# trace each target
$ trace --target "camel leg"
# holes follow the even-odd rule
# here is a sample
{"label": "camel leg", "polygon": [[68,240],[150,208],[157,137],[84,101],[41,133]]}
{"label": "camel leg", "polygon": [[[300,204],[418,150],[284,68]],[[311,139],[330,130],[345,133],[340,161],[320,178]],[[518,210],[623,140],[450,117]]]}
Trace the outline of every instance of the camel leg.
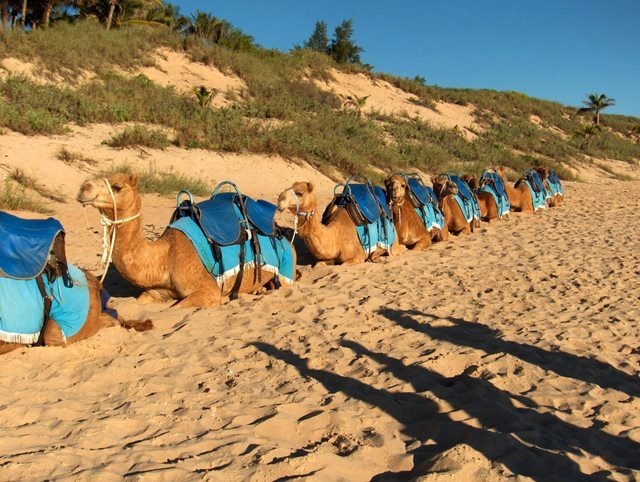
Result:
{"label": "camel leg", "polygon": [[137,301],[142,304],[155,303],[159,302],[163,302],[174,299],[168,290],[158,289],[150,289],[145,291],[138,296]]}
{"label": "camel leg", "polygon": [[459,236],[466,235],[470,235],[472,231],[471,228],[471,227],[468,223],[458,234]]}
{"label": "camel leg", "polygon": [[66,346],[67,341],[61,329],[57,323],[57,322],[49,318],[45,320],[45,323],[43,333],[44,346]]}
{"label": "camel leg", "polygon": [[202,308],[217,306],[221,305],[222,299],[219,291],[206,288],[198,290],[191,293],[181,300],[172,305],[172,308],[203,307]]}
{"label": "camel leg", "polygon": [[18,348],[24,347],[26,345],[15,343],[10,343],[2,341],[0,341],[0,355],[3,354],[7,353]]}
{"label": "camel leg", "polygon": [[431,239],[428,237],[422,239],[416,243],[415,244],[412,248],[412,251],[415,250],[417,251],[424,250],[430,247],[431,243]]}

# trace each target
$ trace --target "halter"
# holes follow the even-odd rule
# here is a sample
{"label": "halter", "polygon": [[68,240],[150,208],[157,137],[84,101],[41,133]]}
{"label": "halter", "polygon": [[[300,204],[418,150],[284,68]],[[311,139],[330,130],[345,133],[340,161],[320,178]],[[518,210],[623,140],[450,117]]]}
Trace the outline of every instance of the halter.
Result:
{"label": "halter", "polygon": [[[405,186],[405,195],[401,202],[394,202],[389,196],[389,204],[391,208],[392,215],[395,217],[395,214],[393,208],[394,206],[400,208],[406,201],[406,189],[409,187],[407,183]],[[402,223],[402,214],[400,209],[398,209],[398,216],[397,221],[399,227]],[[404,174],[399,174],[404,178],[406,183],[407,178]],[[391,181],[392,188],[394,183],[399,181]]]}
{"label": "halter", "polygon": [[[308,212],[300,211],[300,206],[298,197],[292,187],[284,191],[290,191],[295,201],[296,207],[294,222],[294,233],[291,241],[292,244],[298,232],[298,230],[305,226],[309,218],[315,214],[315,209]],[[303,215],[304,219],[304,223],[298,226],[298,217]],[[282,211],[280,214],[282,220]]]}
{"label": "halter", "polygon": [[107,178],[102,178],[106,185],[112,201],[114,213],[114,219],[110,219],[102,212],[100,222],[103,227],[103,237],[102,241],[103,245],[103,250],[101,262],[105,267],[103,274],[100,280],[101,284],[104,281],[111,261],[116,239],[116,228],[141,216],[141,212],[129,217],[118,219],[117,212],[117,206],[114,194],[111,186]]}

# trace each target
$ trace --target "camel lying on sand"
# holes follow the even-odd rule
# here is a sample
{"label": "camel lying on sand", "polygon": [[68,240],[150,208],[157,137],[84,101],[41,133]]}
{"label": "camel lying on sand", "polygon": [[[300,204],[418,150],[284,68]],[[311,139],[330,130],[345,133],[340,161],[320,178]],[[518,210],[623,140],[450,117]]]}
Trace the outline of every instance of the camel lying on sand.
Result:
{"label": "camel lying on sand", "polygon": [[[86,279],[86,285],[89,301],[88,312],[80,329],[73,336],[65,337],[58,321],[54,318],[59,311],[61,316],[69,317],[69,306],[65,305],[64,297],[59,302],[55,292],[49,317],[44,320],[44,324],[40,336],[42,343],[46,346],[65,346],[93,336],[102,328],[116,325],[120,325],[126,328],[132,328],[138,331],[145,331],[152,328],[151,320],[139,321],[126,321],[114,318],[102,310],[101,294],[101,287],[97,278],[87,271],[83,272]],[[31,344],[0,341],[0,355],[20,347]],[[82,289],[83,282],[82,277],[76,267],[73,278],[75,284],[72,289]],[[73,275],[74,271],[70,270]]]}
{"label": "camel lying on sand", "polygon": [[476,196],[480,210],[480,216],[482,221],[491,222],[500,218],[496,202],[492,195],[488,192],[480,190],[481,186],[477,178],[473,175],[469,174],[464,174],[463,179],[469,186]]}
{"label": "camel lying on sand", "polygon": [[443,214],[447,225],[448,231],[453,234],[460,235],[465,235],[469,234],[475,229],[476,225],[475,220],[468,222],[460,206],[454,197],[458,192],[458,188],[454,182],[444,176],[436,176],[431,179],[434,190],[439,200],[439,207]]}
{"label": "camel lying on sand", "polygon": [[[297,182],[279,194],[277,204],[279,212],[284,212],[288,210],[297,217],[297,229],[306,246],[317,261],[340,264],[356,264],[364,262],[368,259],[374,261],[384,254],[391,255],[398,243],[396,238],[391,249],[378,248],[368,256],[359,240],[355,224],[346,209],[334,207],[323,215],[318,210],[317,201],[313,193],[314,187],[312,183],[306,182]],[[322,217],[326,217],[326,223],[321,222]]]}
{"label": "camel lying on sand", "polygon": [[103,215],[103,222],[111,224],[116,236],[113,251],[113,263],[122,276],[131,283],[144,289],[138,300],[144,302],[176,300],[175,307],[206,307],[220,305],[223,297],[234,291],[241,293],[253,293],[273,281],[277,274],[269,270],[247,266],[243,269],[239,287],[236,282],[238,274],[232,276],[219,285],[207,270],[191,241],[182,231],[169,228],[155,241],[146,240],[143,232],[142,199],[138,186],[138,176],[116,172],[107,178],[97,177],[84,181],[76,199],[83,204],[95,207]]}
{"label": "camel lying on sand", "polygon": [[521,179],[513,185],[508,181],[505,170],[503,166],[499,166],[494,169],[503,179],[508,199],[512,210],[517,212],[528,213],[532,213],[534,212],[532,195],[526,183]]}
{"label": "camel lying on sand", "polygon": [[564,200],[564,194],[558,176],[554,175],[556,183],[554,184],[555,190],[552,186],[551,180],[552,172],[547,167],[543,166],[539,166],[534,169],[538,172],[545,187],[551,195],[547,201],[549,207],[556,207],[560,205]]}
{"label": "camel lying on sand", "polygon": [[411,249],[421,250],[429,247],[433,241],[440,240],[447,240],[449,236],[449,232],[446,223],[441,230],[434,226],[430,231],[427,227],[409,199],[407,179],[402,175],[394,174],[385,181],[387,196],[391,206],[394,223],[400,244],[404,245]]}

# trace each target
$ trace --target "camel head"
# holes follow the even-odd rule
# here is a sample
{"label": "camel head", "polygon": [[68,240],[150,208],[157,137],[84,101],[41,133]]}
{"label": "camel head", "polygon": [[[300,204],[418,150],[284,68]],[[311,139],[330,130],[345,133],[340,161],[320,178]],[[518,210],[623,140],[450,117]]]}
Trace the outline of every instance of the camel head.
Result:
{"label": "camel head", "polygon": [[465,181],[472,191],[477,191],[480,187],[479,181],[478,180],[474,175],[470,174],[466,174],[463,176],[463,180]]}
{"label": "camel head", "polygon": [[405,177],[397,174],[394,174],[385,181],[385,186],[387,193],[388,200],[395,204],[401,204],[405,197],[407,185],[407,181]]}
{"label": "camel head", "polygon": [[281,212],[288,210],[295,215],[299,212],[312,212],[315,208],[315,199],[312,193],[314,188],[313,184],[309,182],[296,182],[289,188],[280,193],[278,197],[277,204],[278,210]]}
{"label": "camel head", "polygon": [[454,195],[458,193],[458,188],[456,184],[447,177],[442,175],[431,178],[434,191],[439,199],[441,199],[450,194]]}
{"label": "camel head", "polygon": [[140,212],[141,200],[138,188],[138,176],[134,174],[119,173],[115,173],[105,177],[98,176],[86,180],[82,184],[76,198],[84,206],[89,205],[94,207],[104,214],[112,219],[114,218],[114,201],[117,208],[117,214],[119,219],[134,212]]}
{"label": "camel head", "polygon": [[549,169],[547,167],[543,166],[539,166],[535,168],[535,172],[536,170],[540,176],[541,180],[544,181],[548,178],[549,173]]}

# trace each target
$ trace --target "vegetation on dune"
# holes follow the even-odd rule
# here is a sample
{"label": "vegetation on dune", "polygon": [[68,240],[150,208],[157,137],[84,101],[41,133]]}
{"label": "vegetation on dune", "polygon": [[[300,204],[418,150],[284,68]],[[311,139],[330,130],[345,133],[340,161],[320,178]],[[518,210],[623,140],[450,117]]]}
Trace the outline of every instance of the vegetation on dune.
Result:
{"label": "vegetation on dune", "polygon": [[[432,172],[453,170],[478,174],[488,165],[503,164],[519,171],[539,162],[554,168],[565,178],[571,175],[566,167],[588,156],[635,162],[640,158],[638,119],[600,113],[613,99],[595,94],[599,110],[589,110],[599,128],[595,134],[586,134],[574,108],[512,92],[443,88],[426,84],[424,77],[410,79],[372,73],[369,66],[360,64],[361,48],[352,41],[353,27],[351,21],[343,21],[330,41],[325,22],[319,22],[307,42],[287,53],[256,47],[251,37],[210,14],[198,12],[189,18],[180,17],[176,10],[154,0],[140,0],[135,4],[118,0],[105,0],[100,11],[85,6],[76,10],[78,18],[94,12],[99,21],[76,19],[75,25],[64,21],[64,3],[50,14],[52,26],[25,33],[20,28],[7,29],[1,34],[0,57],[13,56],[37,62],[45,70],[72,81],[87,72],[95,72],[95,79],[76,84],[37,84],[24,77],[10,77],[0,81],[0,126],[30,135],[64,133],[70,123],[82,125],[94,122],[136,123],[108,142],[120,148],[133,145],[164,148],[170,143],[163,131],[143,126],[148,124],[173,130],[177,146],[221,151],[267,153],[306,160],[326,172],[361,173],[377,179],[380,170],[417,169]],[[437,110],[439,101],[471,106],[479,126],[473,138],[465,138],[460,129],[437,128],[421,120],[376,113],[362,114],[368,97],[353,94],[347,100],[318,88],[313,80],[329,80],[332,67],[388,82],[416,96],[415,104]],[[244,80],[247,89],[236,93],[232,106],[213,108],[210,100],[219,93],[194,85],[191,91],[183,94],[171,88],[158,86],[142,75],[131,77],[122,73],[135,66],[153,63],[151,56],[160,46],[184,51],[190,58],[234,73]],[[116,4],[111,21],[118,28],[106,29],[111,3]],[[40,4],[34,0],[29,3],[35,19]]]}
{"label": "vegetation on dune", "polygon": [[137,174],[139,178],[138,185],[141,193],[151,193],[166,196],[174,196],[181,190],[186,190],[196,196],[201,196],[210,195],[213,189],[212,185],[203,180],[174,171],[171,169],[164,171],[159,170],[155,165],[150,164],[147,169],[140,169],[132,167],[130,164],[122,164],[113,166],[109,169],[100,173],[100,175],[107,176],[116,172],[131,174]]}

